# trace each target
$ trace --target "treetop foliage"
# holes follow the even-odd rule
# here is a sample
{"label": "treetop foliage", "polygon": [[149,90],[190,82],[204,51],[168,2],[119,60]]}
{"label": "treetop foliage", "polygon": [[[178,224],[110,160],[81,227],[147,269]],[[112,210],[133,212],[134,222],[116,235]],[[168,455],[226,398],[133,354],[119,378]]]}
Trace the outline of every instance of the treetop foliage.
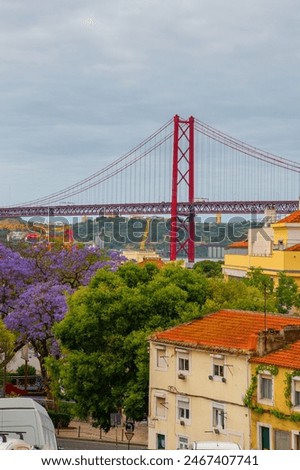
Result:
{"label": "treetop foliage", "polygon": [[66,294],[70,294],[83,285],[87,284],[99,269],[115,270],[125,260],[119,253],[103,251],[97,248],[73,246],[67,247],[53,245],[50,250],[48,244],[42,244],[21,246],[19,252],[0,244],[0,312],[6,327],[17,335],[14,346],[16,351],[29,341],[33,346],[40,361],[42,373],[45,380],[46,372],[44,362],[45,358],[51,355],[58,357],[60,353],[60,347],[54,336],[53,325],[62,320],[67,310]]}
{"label": "treetop foliage", "polygon": [[73,246],[66,248],[55,246],[51,250],[44,244],[25,246],[18,253],[0,244],[0,310],[3,321],[0,325],[0,349],[6,344],[8,355],[12,344],[15,350],[30,341],[38,355],[44,380],[52,377],[51,389],[55,396],[74,400],[78,416],[83,418],[92,417],[94,423],[106,430],[110,428],[110,413],[122,410],[133,419],[140,419],[147,413],[148,397],[149,358],[147,348],[149,335],[155,331],[169,328],[223,308],[247,310],[288,312],[292,306],[299,306],[299,294],[293,280],[282,272],[277,286],[259,269],[250,270],[248,278],[224,280],[221,274],[221,264],[212,261],[196,263],[193,269],[184,269],[180,263],[168,263],[160,269],[152,262],[141,265],[126,261],[120,254],[83,246]]}

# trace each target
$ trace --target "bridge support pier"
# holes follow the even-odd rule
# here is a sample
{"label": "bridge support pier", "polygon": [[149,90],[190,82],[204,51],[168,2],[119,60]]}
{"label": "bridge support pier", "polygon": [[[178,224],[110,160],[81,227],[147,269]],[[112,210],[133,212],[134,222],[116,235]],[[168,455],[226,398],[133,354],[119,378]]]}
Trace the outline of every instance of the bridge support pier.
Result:
{"label": "bridge support pier", "polygon": [[[191,117],[187,120],[182,120],[178,115],[174,115],[174,122],[173,158],[172,175],[171,219],[170,240],[170,260],[173,261],[177,259],[177,255],[181,252],[185,252],[188,258],[188,262],[193,263],[195,258],[195,220],[194,197],[194,118]],[[185,196],[189,204],[189,209],[188,213],[181,214],[178,210],[179,195],[182,201]],[[186,191],[183,196],[181,188]]]}

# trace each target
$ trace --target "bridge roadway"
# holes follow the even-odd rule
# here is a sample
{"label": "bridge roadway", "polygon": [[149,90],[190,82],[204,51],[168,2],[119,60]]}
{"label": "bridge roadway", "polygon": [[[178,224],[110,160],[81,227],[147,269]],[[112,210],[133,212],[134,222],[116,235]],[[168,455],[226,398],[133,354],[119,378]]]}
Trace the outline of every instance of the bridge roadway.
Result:
{"label": "bridge roadway", "polygon": [[[171,202],[149,203],[97,204],[65,205],[33,206],[20,206],[0,207],[0,218],[28,217],[79,216],[96,216],[151,215],[166,215],[171,213]],[[289,214],[299,209],[299,200],[293,201],[226,201],[214,202],[208,201],[194,202],[192,205],[188,202],[178,202],[178,215],[186,216],[192,213],[197,214],[215,214],[219,213],[226,214],[264,214],[266,209],[274,208],[278,214]]]}

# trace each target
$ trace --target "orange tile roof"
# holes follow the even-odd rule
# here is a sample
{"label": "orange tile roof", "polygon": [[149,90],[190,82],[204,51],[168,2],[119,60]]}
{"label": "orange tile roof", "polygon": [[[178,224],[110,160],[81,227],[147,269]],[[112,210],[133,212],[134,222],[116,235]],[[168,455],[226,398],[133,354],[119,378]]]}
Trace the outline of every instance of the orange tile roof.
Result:
{"label": "orange tile roof", "polygon": [[275,223],[278,223],[276,224],[289,223],[300,223],[300,210],[298,210],[296,211],[282,219]]}
{"label": "orange tile roof", "polygon": [[262,357],[256,357],[251,359],[250,362],[261,364],[272,365],[284,367],[292,369],[300,369],[300,341],[296,341],[298,342],[292,343],[281,349],[270,353]]}
{"label": "orange tile roof", "polygon": [[[232,310],[221,310],[217,312],[192,321],[187,323],[182,324],[165,331],[155,333],[151,337],[152,340],[166,343],[172,343],[183,346],[201,349],[218,350],[227,350],[247,353],[256,350],[257,335],[261,331],[265,329],[265,315],[261,312],[255,312]],[[300,317],[293,317],[284,315],[266,314],[267,328],[272,329],[279,330],[288,325],[300,325]]]}
{"label": "orange tile roof", "polygon": [[138,265],[143,266],[148,263],[151,263],[156,265],[156,267],[161,268],[165,266],[165,262],[160,258],[149,257],[145,257],[144,256],[143,261],[139,262]]}
{"label": "orange tile roof", "polygon": [[239,242],[234,242],[226,247],[225,248],[225,249],[230,248],[248,248],[248,241],[237,241]]}
{"label": "orange tile roof", "polygon": [[300,251],[300,243],[295,245],[294,245],[285,249],[284,251]]}

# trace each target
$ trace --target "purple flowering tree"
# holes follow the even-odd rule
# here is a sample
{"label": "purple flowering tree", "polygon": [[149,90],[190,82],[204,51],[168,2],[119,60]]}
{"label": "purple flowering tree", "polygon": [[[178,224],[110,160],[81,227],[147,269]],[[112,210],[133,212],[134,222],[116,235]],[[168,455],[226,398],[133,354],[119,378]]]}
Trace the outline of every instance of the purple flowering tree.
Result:
{"label": "purple flowering tree", "polygon": [[108,252],[97,248],[72,246],[65,247],[52,246],[50,250],[48,245],[42,244],[28,246],[16,252],[0,244],[0,314],[5,323],[6,327],[17,335],[16,351],[21,348],[24,344],[31,343],[34,348],[41,365],[41,372],[47,384],[47,374],[45,363],[47,357],[59,358],[60,353],[59,346],[55,340],[52,327],[63,319],[67,311],[66,294],[73,292],[83,285],[87,285],[96,272],[102,268],[112,271],[116,270],[125,259],[118,252]]}
{"label": "purple flowering tree", "polygon": [[102,250],[96,247],[72,245],[66,247],[54,246],[49,250],[49,244],[39,244],[35,245],[29,245],[22,253],[23,257],[30,260],[33,265],[35,280],[43,281],[47,281],[51,280],[60,284],[66,284],[75,289],[82,285],[87,285],[92,277],[98,269],[105,268],[114,271],[127,259],[118,252]]}
{"label": "purple flowering tree", "polygon": [[14,303],[19,296],[34,280],[34,267],[32,262],[30,259],[26,259],[20,254],[5,246],[0,243],[0,315],[3,319],[14,307]]}
{"label": "purple flowering tree", "polygon": [[46,384],[47,382],[47,374],[45,366],[45,359],[50,356],[58,358],[60,354],[59,346],[54,337],[53,330],[53,325],[61,321],[64,317],[67,310],[66,293],[66,286],[49,282],[39,283],[30,285],[20,296],[14,305],[14,309],[5,317],[4,323],[8,329],[17,333],[17,340],[16,349],[27,343],[31,343],[36,353],[40,363],[42,376]]}

